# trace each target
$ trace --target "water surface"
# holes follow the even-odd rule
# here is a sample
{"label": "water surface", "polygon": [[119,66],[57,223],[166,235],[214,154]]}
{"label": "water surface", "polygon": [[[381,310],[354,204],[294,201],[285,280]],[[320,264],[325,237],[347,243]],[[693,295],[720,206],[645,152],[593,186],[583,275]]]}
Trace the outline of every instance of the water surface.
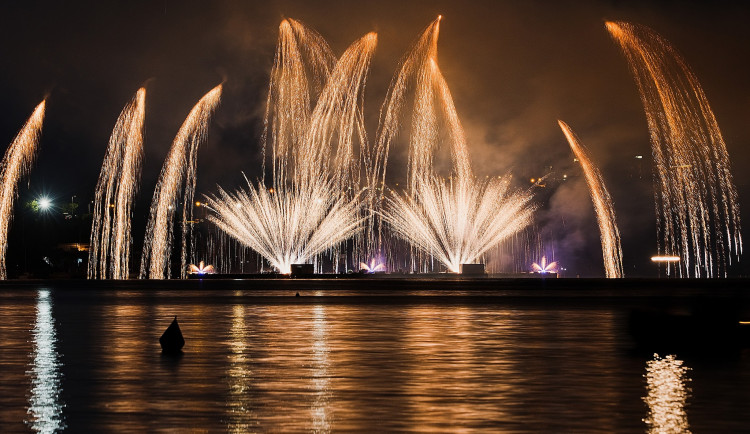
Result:
{"label": "water surface", "polygon": [[[60,290],[42,288],[0,291],[0,424],[4,431],[153,431],[197,428],[212,431],[344,431],[640,432],[671,427],[695,432],[742,431],[750,425],[750,354],[746,351],[717,355],[674,355],[670,360],[636,351],[625,329],[627,310],[605,304],[594,306],[504,303],[502,298],[466,298],[464,292],[446,292],[438,296],[426,291],[363,293],[340,291],[303,291],[301,298],[288,291],[268,291]],[[162,356],[157,339],[176,315],[187,342],[181,358]]]}

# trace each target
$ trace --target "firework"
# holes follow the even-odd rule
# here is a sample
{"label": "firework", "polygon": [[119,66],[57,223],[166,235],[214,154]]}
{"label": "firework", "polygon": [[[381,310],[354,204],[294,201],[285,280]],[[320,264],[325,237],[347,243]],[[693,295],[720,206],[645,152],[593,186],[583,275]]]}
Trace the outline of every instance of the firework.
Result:
{"label": "firework", "polygon": [[[367,253],[368,257],[380,256],[383,245],[382,216],[383,204],[387,166],[391,143],[400,131],[402,113],[406,100],[406,96],[415,80],[415,76],[421,75],[425,68],[425,63],[437,58],[437,43],[441,16],[426,27],[408,52],[401,61],[399,69],[391,81],[386,98],[381,108],[379,123],[375,144],[368,159],[371,163],[371,170],[368,172],[366,198],[367,207],[370,211],[368,216],[366,228]],[[425,101],[429,100],[418,92],[415,99]],[[415,111],[414,116],[425,116],[425,112]],[[423,95],[426,91],[424,85],[418,87]]]}
{"label": "firework", "polygon": [[281,274],[291,274],[291,264],[305,263],[316,255],[351,237],[360,228],[359,201],[334,193],[333,183],[319,179],[298,189],[286,188],[271,191],[261,186],[255,187],[248,182],[248,189],[230,193],[220,189],[218,196],[207,198],[208,207],[215,213],[207,217],[221,230],[261,255]]}
{"label": "firework", "polygon": [[528,192],[510,192],[510,177],[495,178],[479,183],[473,180],[446,180],[436,177],[429,180],[420,180],[413,194],[391,194],[386,199],[384,220],[397,235],[441,262],[452,272],[459,273],[460,264],[476,262],[487,251],[529,224],[534,210],[529,204],[531,196]]}
{"label": "firework", "polygon": [[180,192],[184,190],[183,195],[181,277],[185,277],[187,270],[188,241],[191,234],[192,206],[196,182],[197,158],[197,150],[200,144],[206,140],[209,121],[220,100],[223,85],[218,85],[201,98],[188,115],[174,140],[164,164],[153,196],[143,249],[143,253],[141,261],[140,278],[160,279],[169,278],[175,213],[177,208]]}
{"label": "firework", "polygon": [[188,269],[190,274],[197,274],[201,275],[206,274],[211,274],[215,273],[213,265],[204,265],[204,261],[200,261],[198,265],[190,264]]}
{"label": "firework", "polygon": [[[412,114],[409,145],[408,190],[403,196],[395,192],[385,199],[385,206],[380,214],[392,231],[415,247],[439,260],[452,272],[459,273],[461,263],[474,263],[487,251],[529,224],[533,213],[530,191],[509,191],[510,177],[492,178],[482,182],[478,181],[473,174],[464,133],[447,84],[437,64],[437,40],[440,17],[424,31],[407,57],[392,84],[384,107],[381,111],[381,125],[377,151],[386,153],[390,142],[397,132],[397,120],[411,79],[414,83],[414,110]],[[433,161],[439,142],[441,128],[445,128],[452,161],[452,170],[448,181],[434,173]],[[388,155],[377,157],[384,165]]]}
{"label": "firework", "polygon": [[264,146],[271,149],[272,167],[271,187],[267,188],[262,181],[255,187],[248,181],[248,189],[230,193],[220,189],[218,196],[208,197],[208,207],[214,212],[208,219],[229,235],[261,255],[281,274],[291,273],[291,264],[307,262],[325,251],[334,251],[340,243],[356,234],[362,226],[360,175],[362,158],[357,157],[356,144],[362,156],[367,148],[362,112],[364,89],[370,62],[378,39],[374,33],[369,33],[353,43],[337,61],[328,46],[316,32],[291,19],[286,19],[280,25],[278,46],[271,77],[265,123]]}
{"label": "firework", "polygon": [[88,279],[126,279],[129,274],[129,256],[132,239],[131,233],[132,202],[138,188],[143,150],[143,126],[145,111],[145,88],[140,88],[134,97],[121,113],[111,134],[96,189],[91,238],[91,248],[89,252]]}
{"label": "firework", "polygon": [[373,258],[368,265],[366,262],[360,262],[359,266],[361,271],[372,274],[373,273],[385,271],[386,268],[384,263],[379,263]]}
{"label": "firework", "polygon": [[729,158],[724,141],[708,101],[697,79],[685,61],[667,41],[647,27],[623,22],[607,22],[606,27],[625,55],[637,84],[647,117],[655,165],[655,191],[660,254],[678,256],[683,260],[673,265],[681,276],[709,277],[725,276],[734,256],[739,257],[742,251],[740,220],[737,193],[730,170]]}
{"label": "firework", "polygon": [[5,259],[7,247],[8,232],[13,213],[14,202],[16,197],[18,181],[29,172],[34,160],[45,112],[46,101],[42,101],[34,110],[32,114],[8,148],[0,164],[0,279],[7,279],[7,273]]}
{"label": "firework", "polygon": [[619,230],[617,226],[613,204],[600,172],[592,162],[585,147],[581,144],[577,137],[568,125],[562,121],[557,121],[565,136],[576,158],[580,163],[583,170],[595,211],[599,228],[606,278],[623,278],[622,255]]}
{"label": "firework", "polygon": [[533,272],[543,274],[554,273],[558,273],[558,265],[555,261],[548,263],[547,262],[546,256],[543,256],[540,262],[536,264],[536,262],[532,264],[532,268]]}

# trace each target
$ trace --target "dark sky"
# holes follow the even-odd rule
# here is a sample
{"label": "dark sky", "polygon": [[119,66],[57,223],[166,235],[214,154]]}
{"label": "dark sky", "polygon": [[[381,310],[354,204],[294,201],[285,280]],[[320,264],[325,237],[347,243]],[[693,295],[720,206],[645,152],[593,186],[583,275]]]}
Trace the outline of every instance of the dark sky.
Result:
{"label": "dark sky", "polygon": [[[225,80],[223,101],[210,128],[210,139],[199,155],[198,194],[215,192],[216,183],[229,188],[241,184],[242,170],[252,177],[259,176],[261,120],[279,21],[284,17],[297,18],[320,32],[338,55],[357,38],[372,30],[378,32],[379,42],[367,88],[366,107],[370,137],[374,136],[378,111],[399,58],[417,35],[437,14],[442,14],[439,61],[467,133],[475,170],[479,175],[499,175],[511,171],[523,187],[527,179],[549,172],[570,174],[571,179],[540,192],[538,225],[550,250],[574,274],[603,276],[598,232],[585,183],[577,174],[568,145],[557,125],[557,118],[566,121],[590,150],[612,194],[622,235],[626,275],[652,275],[656,270],[647,260],[656,250],[650,147],[645,116],[626,62],[604,28],[604,20],[623,20],[647,25],[669,40],[684,56],[702,83],[726,140],[743,211],[750,202],[750,150],[748,72],[750,64],[750,7],[729,2],[639,1],[379,1],[360,4],[350,1],[168,1],[112,2],[6,2],[0,9],[0,142],[8,144],[37,103],[48,95],[48,108],[36,166],[20,193],[22,200],[43,191],[60,198],[92,196],[109,135],[120,110],[142,84],[148,84],[143,182],[134,213],[145,216],[158,172],[174,136],[189,110],[205,92]],[[405,170],[404,149],[396,149],[388,170],[397,179]],[[142,224],[135,224],[134,238],[142,236]],[[644,155],[640,168],[633,156]],[[747,265],[733,271],[747,272]]]}

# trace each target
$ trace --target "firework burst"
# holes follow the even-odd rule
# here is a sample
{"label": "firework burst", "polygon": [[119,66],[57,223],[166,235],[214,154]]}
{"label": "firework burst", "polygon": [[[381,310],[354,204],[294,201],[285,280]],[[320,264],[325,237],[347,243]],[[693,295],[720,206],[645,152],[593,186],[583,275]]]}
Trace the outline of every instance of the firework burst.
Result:
{"label": "firework burst", "polygon": [[207,205],[215,214],[208,217],[217,227],[246,246],[262,255],[281,274],[291,274],[291,264],[304,263],[320,253],[332,248],[356,233],[362,221],[359,215],[359,201],[336,194],[332,183],[319,178],[299,189],[285,188],[272,191],[261,186],[255,187],[248,182],[248,189],[230,193],[220,189],[219,196],[207,197]]}

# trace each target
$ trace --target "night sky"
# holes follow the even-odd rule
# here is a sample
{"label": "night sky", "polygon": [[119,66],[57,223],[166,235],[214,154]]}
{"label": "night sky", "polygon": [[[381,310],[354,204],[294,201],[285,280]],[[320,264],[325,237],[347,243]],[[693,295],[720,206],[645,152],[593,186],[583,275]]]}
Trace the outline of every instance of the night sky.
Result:
{"label": "night sky", "polygon": [[[260,176],[262,118],[279,23],[283,17],[295,18],[320,32],[337,54],[366,32],[377,31],[379,40],[367,86],[365,107],[370,139],[375,135],[378,111],[399,60],[422,29],[442,13],[438,59],[465,127],[475,171],[480,176],[513,173],[519,187],[528,187],[528,179],[552,172],[551,179],[567,173],[566,182],[551,182],[537,193],[540,209],[536,223],[548,249],[572,275],[603,276],[599,235],[588,190],[556,121],[561,118],[573,128],[601,170],[614,201],[623,244],[625,276],[655,276],[656,270],[648,258],[657,251],[649,136],[639,95],[625,60],[605,29],[604,20],[621,20],[647,25],[671,42],[690,64],[707,94],[727,144],[742,211],[750,210],[750,149],[750,94],[747,90],[750,59],[750,5],[672,1],[585,1],[563,2],[523,1],[377,1],[360,5],[350,1],[169,1],[111,2],[6,2],[0,9],[0,96],[0,143],[6,147],[39,101],[48,96],[48,107],[36,166],[19,190],[20,203],[44,192],[62,203],[75,196],[83,211],[92,197],[110,132],[120,111],[142,84],[147,86],[143,179],[135,208],[134,239],[142,238],[146,215],[160,167],[179,126],[198,99],[215,85],[225,81],[223,98],[210,129],[208,143],[199,151],[198,196],[215,192],[217,184],[230,189],[243,184],[242,171],[252,178]],[[390,183],[403,180],[406,169],[405,145],[394,148],[388,169]],[[750,267],[744,262],[732,272],[746,275]]]}

